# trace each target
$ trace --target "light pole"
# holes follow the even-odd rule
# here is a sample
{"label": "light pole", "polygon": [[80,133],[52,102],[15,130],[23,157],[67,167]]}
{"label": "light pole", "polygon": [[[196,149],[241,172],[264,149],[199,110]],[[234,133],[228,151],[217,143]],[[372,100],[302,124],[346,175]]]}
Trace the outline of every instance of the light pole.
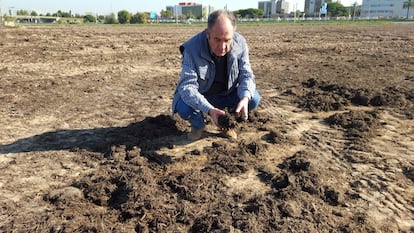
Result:
{"label": "light pole", "polygon": [[408,2],[404,2],[403,8],[407,8],[406,19],[408,19],[409,15],[410,8],[412,5],[412,4],[411,0],[406,1]]}
{"label": "light pole", "polygon": [[3,22],[2,9],[2,7],[1,0],[0,1],[0,24],[4,23]]}
{"label": "light pole", "polygon": [[296,11],[297,5],[295,2],[293,10],[294,16],[294,23],[296,23]]}
{"label": "light pole", "polygon": [[175,21],[177,25],[178,23],[178,18],[177,5],[174,5],[174,9],[175,13],[174,12],[175,16]]}
{"label": "light pole", "polygon": [[9,10],[9,16],[12,16],[12,9],[14,9],[14,7],[12,6],[8,8]]}
{"label": "light pole", "polygon": [[356,11],[357,3],[357,2],[354,3],[353,12],[353,20],[355,20]]}

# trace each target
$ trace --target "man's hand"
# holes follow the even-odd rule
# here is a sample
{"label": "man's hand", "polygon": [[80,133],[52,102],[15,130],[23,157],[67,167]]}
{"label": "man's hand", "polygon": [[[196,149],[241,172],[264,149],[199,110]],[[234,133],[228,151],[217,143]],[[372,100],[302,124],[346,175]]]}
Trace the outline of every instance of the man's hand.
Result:
{"label": "man's hand", "polygon": [[247,120],[248,118],[248,105],[249,101],[248,97],[243,97],[239,102],[235,111],[237,115],[241,114],[242,119]]}
{"label": "man's hand", "polygon": [[221,127],[218,122],[218,120],[219,116],[224,115],[225,115],[225,112],[222,110],[215,108],[211,108],[213,109],[210,109],[208,113],[212,119],[212,120],[216,126],[220,128]]}

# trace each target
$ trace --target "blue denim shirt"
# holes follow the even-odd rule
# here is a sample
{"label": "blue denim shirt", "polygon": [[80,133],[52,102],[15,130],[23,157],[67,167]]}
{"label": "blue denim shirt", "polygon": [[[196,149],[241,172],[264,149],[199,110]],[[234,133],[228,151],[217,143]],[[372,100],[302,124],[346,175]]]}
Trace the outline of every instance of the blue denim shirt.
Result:
{"label": "blue denim shirt", "polygon": [[[179,82],[174,93],[172,107],[172,113],[176,112],[175,108],[177,103],[180,98],[188,105],[194,109],[207,113],[213,107],[206,99],[203,94],[209,90],[215,78],[215,65],[212,59],[205,31],[202,31],[183,44],[180,48],[183,56],[182,61],[182,69]],[[235,31],[230,50],[228,54],[228,87],[227,94],[236,89],[239,97],[242,98],[246,96],[251,99],[256,89],[255,78],[249,60],[249,50],[245,38]]]}

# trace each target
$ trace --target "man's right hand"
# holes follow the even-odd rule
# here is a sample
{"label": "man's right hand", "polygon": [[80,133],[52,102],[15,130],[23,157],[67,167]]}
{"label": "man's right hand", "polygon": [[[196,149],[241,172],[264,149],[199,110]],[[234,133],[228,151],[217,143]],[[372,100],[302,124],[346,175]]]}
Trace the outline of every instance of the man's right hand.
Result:
{"label": "man's right hand", "polygon": [[221,127],[218,122],[218,120],[219,116],[224,115],[225,115],[225,112],[222,110],[215,108],[211,108],[213,109],[210,109],[208,113],[212,119],[212,120],[216,126],[220,128]]}

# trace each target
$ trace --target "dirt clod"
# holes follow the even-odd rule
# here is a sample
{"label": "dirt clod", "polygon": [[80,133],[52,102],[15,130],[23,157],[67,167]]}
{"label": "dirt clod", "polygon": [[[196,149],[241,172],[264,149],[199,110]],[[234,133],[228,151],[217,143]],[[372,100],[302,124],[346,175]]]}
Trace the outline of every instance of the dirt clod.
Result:
{"label": "dirt clod", "polygon": [[236,127],[236,121],[234,116],[227,113],[224,115],[220,115],[218,118],[218,124],[219,124],[221,128],[226,129],[232,129]]}

